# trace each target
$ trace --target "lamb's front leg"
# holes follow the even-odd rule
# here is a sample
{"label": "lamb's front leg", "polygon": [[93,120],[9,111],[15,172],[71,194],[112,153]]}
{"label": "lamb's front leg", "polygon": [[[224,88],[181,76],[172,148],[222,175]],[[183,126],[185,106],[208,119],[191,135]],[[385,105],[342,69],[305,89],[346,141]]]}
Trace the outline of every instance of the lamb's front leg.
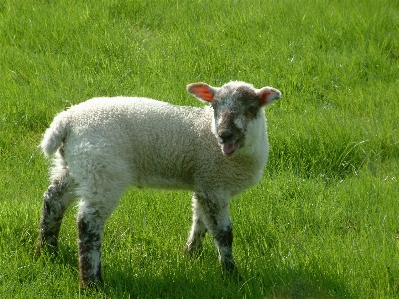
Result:
{"label": "lamb's front leg", "polygon": [[232,225],[229,217],[225,222],[229,221],[227,225],[219,225],[215,233],[214,237],[214,241],[218,250],[219,256],[219,260],[222,265],[224,270],[228,271],[229,273],[234,272],[235,268],[235,264],[232,251],[233,236],[232,229]]}
{"label": "lamb's front leg", "polygon": [[217,248],[219,256],[219,260],[224,270],[230,273],[234,272],[235,266],[232,250],[233,237],[231,220],[229,214],[229,199],[222,199],[205,194],[200,194],[196,193],[195,196],[198,206],[199,213],[201,213],[203,222],[208,230],[213,236],[215,244]]}
{"label": "lamb's front leg", "polygon": [[185,251],[191,256],[201,251],[202,247],[203,240],[206,234],[207,229],[203,220],[203,210],[201,206],[198,202],[196,193],[194,194],[192,199],[193,201],[193,221],[191,231],[185,247]]}

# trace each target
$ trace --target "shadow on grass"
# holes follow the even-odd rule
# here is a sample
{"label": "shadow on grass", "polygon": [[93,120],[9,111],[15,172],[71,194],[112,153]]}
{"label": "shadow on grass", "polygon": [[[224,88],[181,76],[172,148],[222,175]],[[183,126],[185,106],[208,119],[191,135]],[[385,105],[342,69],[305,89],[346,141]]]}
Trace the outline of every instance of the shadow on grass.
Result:
{"label": "shadow on grass", "polygon": [[272,280],[271,278],[258,282],[265,286],[267,296],[273,298],[295,298],[299,299],[318,298],[354,298],[353,296],[339,277],[335,277],[319,273],[315,274],[315,271],[306,268],[302,269],[290,269],[269,273],[268,276],[273,276]]}
{"label": "shadow on grass", "polygon": [[205,269],[207,261],[200,268],[192,267],[186,271],[173,269],[153,275],[149,272],[126,273],[125,271],[106,271],[105,276],[106,283],[105,292],[109,295],[114,295],[119,297],[150,298],[299,298],[354,298],[340,278],[313,272],[309,269],[302,269],[275,271],[260,273],[251,277],[242,272],[244,280],[239,282],[223,277],[215,264],[208,264],[209,269]]}
{"label": "shadow on grass", "polygon": [[[238,282],[223,276],[220,267],[215,262],[213,254],[204,254],[206,255],[196,260],[191,260],[187,257],[182,257],[181,261],[173,261],[168,266],[169,261],[157,260],[145,265],[142,260],[124,264],[119,261],[103,261],[103,270],[104,286],[96,290],[89,290],[83,293],[88,298],[232,298],[294,298],[298,299],[307,298],[355,298],[341,277],[320,272],[310,265],[299,268],[281,268],[278,262],[268,265],[267,269],[244,269],[240,271],[245,280]],[[63,245],[57,257],[48,262],[65,266],[70,269],[78,275],[77,253],[75,249]]]}

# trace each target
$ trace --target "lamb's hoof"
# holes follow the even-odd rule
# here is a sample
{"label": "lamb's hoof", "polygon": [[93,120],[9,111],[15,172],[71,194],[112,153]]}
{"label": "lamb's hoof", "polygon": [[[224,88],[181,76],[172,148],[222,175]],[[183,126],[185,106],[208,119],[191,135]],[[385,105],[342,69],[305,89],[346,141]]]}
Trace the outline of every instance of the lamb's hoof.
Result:
{"label": "lamb's hoof", "polygon": [[243,282],[244,280],[240,273],[239,272],[233,260],[228,259],[227,258],[223,264],[222,263],[223,271],[223,278],[226,279],[234,281],[237,283]]}
{"label": "lamb's hoof", "polygon": [[233,282],[237,284],[243,283],[245,281],[244,279],[236,267],[232,268],[234,269],[229,270],[223,269],[223,278],[225,281],[229,281]]}
{"label": "lamb's hoof", "polygon": [[37,247],[36,248],[36,256],[38,257],[43,253],[44,253],[50,256],[54,257],[58,256],[58,247],[57,245],[53,245],[48,243],[41,238],[39,238]]}
{"label": "lamb's hoof", "polygon": [[200,256],[201,256],[202,250],[202,246],[196,246],[198,247],[191,246],[187,244],[186,244],[183,249],[184,254],[189,257],[192,258],[196,258]]}
{"label": "lamb's hoof", "polygon": [[86,292],[96,292],[101,290],[104,288],[103,281],[102,279],[98,280],[94,280],[96,281],[91,280],[87,280],[87,281],[80,280],[79,285],[80,289],[85,291]]}

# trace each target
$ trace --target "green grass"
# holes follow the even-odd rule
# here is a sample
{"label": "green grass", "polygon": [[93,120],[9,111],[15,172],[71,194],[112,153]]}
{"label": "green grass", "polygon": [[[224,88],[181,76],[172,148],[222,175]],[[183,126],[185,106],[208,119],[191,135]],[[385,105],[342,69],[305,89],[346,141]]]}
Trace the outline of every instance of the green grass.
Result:
{"label": "green grass", "polygon": [[[349,298],[399,298],[399,174],[399,2],[395,0],[313,1],[214,0],[178,1],[153,0],[116,1],[84,1],[4,0],[0,7],[0,298]],[[79,293],[78,284],[75,208],[68,211],[60,238],[60,256],[55,259],[34,257],[43,193],[47,186],[47,163],[36,146],[54,114],[71,105],[95,96],[132,95],[152,97],[179,104],[198,105],[197,101],[186,93],[185,84],[202,81],[218,86],[231,80],[244,80],[260,87],[268,85],[281,89],[285,98],[267,110],[271,148],[270,159],[262,182],[233,201],[231,209],[235,233],[235,257],[246,282],[239,284],[223,280],[212,240],[208,236],[202,257],[193,261],[185,258],[182,251],[191,221],[190,193],[129,189],[106,226],[103,253],[103,272],[106,290],[90,293]]]}

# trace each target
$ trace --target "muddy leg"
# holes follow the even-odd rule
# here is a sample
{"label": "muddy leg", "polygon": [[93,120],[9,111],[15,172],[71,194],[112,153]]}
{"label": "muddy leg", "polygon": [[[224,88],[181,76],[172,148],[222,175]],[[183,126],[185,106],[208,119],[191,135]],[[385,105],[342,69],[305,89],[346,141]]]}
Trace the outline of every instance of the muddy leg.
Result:
{"label": "muddy leg", "polygon": [[195,194],[198,204],[198,208],[202,215],[203,222],[208,230],[213,236],[215,244],[217,248],[219,256],[219,261],[226,272],[231,273],[235,271],[235,264],[232,252],[233,235],[232,230],[232,225],[229,214],[229,205],[228,200],[220,199],[215,199],[208,195],[204,194]]}
{"label": "muddy leg", "polygon": [[191,257],[196,253],[200,253],[202,247],[202,243],[207,231],[207,229],[202,219],[203,216],[201,207],[199,205],[196,194],[194,194],[192,199],[193,201],[193,221],[189,237],[186,243],[185,250]]}
{"label": "muddy leg", "polygon": [[91,286],[95,286],[97,282],[102,282],[101,267],[101,257],[102,241],[105,223],[111,214],[114,208],[117,204],[118,200],[114,200],[90,202],[83,198],[83,199],[79,206],[79,210],[77,219],[78,235],[79,272],[80,274],[80,287],[85,288]]}
{"label": "muddy leg", "polygon": [[219,227],[215,233],[214,237],[214,241],[219,253],[219,260],[222,265],[223,269],[229,272],[233,272],[235,269],[235,264],[232,251],[233,235],[232,230],[232,226],[231,221],[227,226]]}
{"label": "muddy leg", "polygon": [[44,194],[44,201],[41,221],[40,222],[40,233],[36,254],[40,255],[41,250],[45,248],[49,252],[55,254],[57,253],[58,237],[62,220],[67,209],[75,198],[76,197],[73,191],[74,182],[69,176],[69,175],[66,171],[60,178],[53,181]]}

